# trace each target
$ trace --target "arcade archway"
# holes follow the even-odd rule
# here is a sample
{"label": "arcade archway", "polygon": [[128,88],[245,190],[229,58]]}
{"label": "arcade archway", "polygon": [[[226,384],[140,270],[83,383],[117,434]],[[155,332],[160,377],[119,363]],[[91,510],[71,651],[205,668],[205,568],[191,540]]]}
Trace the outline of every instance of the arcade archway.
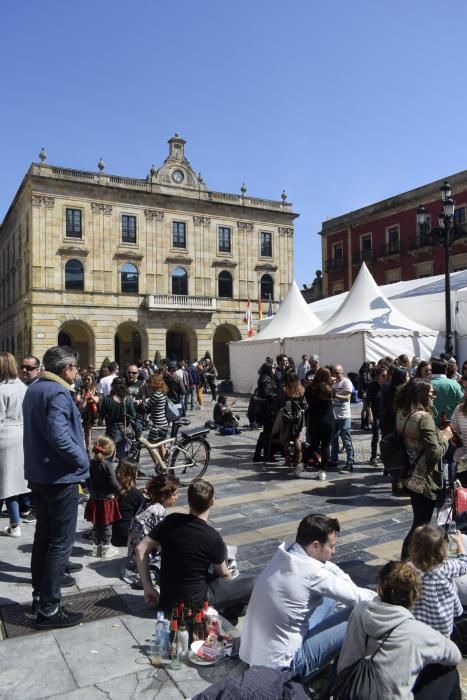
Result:
{"label": "arcade archway", "polygon": [[115,334],[114,341],[114,354],[115,360],[119,363],[122,368],[131,363],[143,359],[147,356],[147,344],[145,335],[143,330],[138,324],[127,322],[119,325]]}
{"label": "arcade archway", "polygon": [[168,360],[173,360],[177,361],[184,360],[190,362],[196,359],[197,346],[195,333],[186,328],[180,326],[176,326],[169,329],[166,334],[166,356]]}
{"label": "arcade archway", "polygon": [[236,341],[241,340],[241,333],[237,327],[229,324],[223,324],[218,326],[214,334],[213,341],[213,358],[219,377],[223,379],[230,379],[230,367],[228,343],[231,341]]}
{"label": "arcade archway", "polygon": [[59,330],[57,342],[59,346],[67,345],[79,353],[79,366],[84,368],[94,364],[94,354],[95,350],[94,343],[94,334],[91,328],[85,323],[81,321],[68,321],[63,323]]}

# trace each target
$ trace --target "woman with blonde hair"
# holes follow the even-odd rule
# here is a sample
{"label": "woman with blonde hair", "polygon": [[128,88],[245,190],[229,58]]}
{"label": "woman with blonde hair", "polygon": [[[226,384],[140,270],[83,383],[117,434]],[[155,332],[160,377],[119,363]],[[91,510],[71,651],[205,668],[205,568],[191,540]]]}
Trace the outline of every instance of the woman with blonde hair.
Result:
{"label": "woman with blonde hair", "polygon": [[5,501],[9,518],[9,525],[2,530],[1,534],[13,537],[21,536],[19,501],[19,496],[28,492],[27,484],[24,478],[23,427],[22,403],[27,388],[18,377],[16,362],[12,354],[1,351],[0,356],[0,499]]}

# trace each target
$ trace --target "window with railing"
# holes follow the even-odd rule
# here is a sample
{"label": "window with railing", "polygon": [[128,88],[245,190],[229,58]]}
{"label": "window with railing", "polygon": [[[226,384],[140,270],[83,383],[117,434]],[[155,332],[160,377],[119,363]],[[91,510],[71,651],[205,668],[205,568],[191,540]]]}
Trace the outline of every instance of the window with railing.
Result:
{"label": "window with railing", "polygon": [[463,206],[457,207],[454,212],[454,216],[453,219],[454,225],[463,228],[465,228],[466,220],[466,208],[464,204]]}
{"label": "window with railing", "polygon": [[82,213],[80,209],[68,208],[66,210],[66,237],[81,238],[82,236]]}
{"label": "window with railing", "polygon": [[137,229],[136,220],[136,216],[128,215],[122,215],[122,243],[136,243],[136,237]]}
{"label": "window with railing", "polygon": [[423,224],[418,224],[418,242],[420,247],[423,247],[431,245],[431,215],[427,213],[426,218],[426,222]]}
{"label": "window with railing", "polygon": [[360,237],[360,257],[362,261],[371,261],[373,254],[372,239],[372,235],[370,232],[369,234],[365,234]]}
{"label": "window with railing", "polygon": [[218,248],[219,252],[230,253],[231,251],[231,228],[224,226],[219,226],[218,231]]}

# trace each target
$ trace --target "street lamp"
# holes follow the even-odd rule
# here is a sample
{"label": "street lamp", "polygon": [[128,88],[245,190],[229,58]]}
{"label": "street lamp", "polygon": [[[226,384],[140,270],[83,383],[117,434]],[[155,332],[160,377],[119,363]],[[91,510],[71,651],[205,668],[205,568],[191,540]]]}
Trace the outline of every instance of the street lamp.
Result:
{"label": "street lamp", "polygon": [[428,232],[428,215],[425,207],[420,206],[417,211],[417,222],[420,232],[426,235],[430,235],[434,243],[439,242],[444,248],[445,270],[445,312],[446,316],[445,323],[446,330],[445,347],[445,354],[447,359],[451,358],[453,354],[453,341],[451,325],[450,267],[450,247],[454,241],[462,237],[467,236],[467,233],[461,227],[454,224],[455,201],[451,196],[451,186],[446,180],[441,188],[441,199],[443,203],[443,208],[440,213],[438,219],[438,227]]}

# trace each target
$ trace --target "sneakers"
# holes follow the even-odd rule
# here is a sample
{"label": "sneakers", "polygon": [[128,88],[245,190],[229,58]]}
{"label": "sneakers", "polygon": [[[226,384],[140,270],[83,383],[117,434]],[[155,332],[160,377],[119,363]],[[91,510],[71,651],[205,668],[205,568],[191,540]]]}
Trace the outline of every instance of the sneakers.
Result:
{"label": "sneakers", "polygon": [[112,558],[119,555],[120,554],[118,548],[115,547],[111,544],[107,545],[102,545],[101,553],[101,557],[104,558]]}
{"label": "sneakers", "polygon": [[378,467],[379,465],[378,461],[376,457],[372,457],[371,459],[370,457],[369,463],[371,466]]}
{"label": "sneakers", "polygon": [[83,613],[67,611],[64,607],[59,607],[55,614],[50,616],[46,616],[39,612],[36,619],[36,627],[39,629],[44,630],[70,627],[78,625],[82,622],[84,616]]}
{"label": "sneakers", "polygon": [[21,528],[17,525],[18,526],[13,526],[9,525],[3,529],[2,534],[6,536],[15,537],[20,537],[21,535]]}
{"label": "sneakers", "polygon": [[345,466],[339,469],[339,473],[352,473],[354,469],[353,470],[353,465],[349,464],[346,464]]}
{"label": "sneakers", "polygon": [[300,476],[304,470],[304,467],[302,463],[300,463],[294,467],[294,477],[299,478],[300,478]]}
{"label": "sneakers", "polygon": [[228,561],[228,569],[230,573],[231,577],[231,579],[236,579],[240,574],[237,564],[236,560],[234,559]]}
{"label": "sneakers", "polygon": [[29,512],[22,515],[22,522],[26,524],[32,524],[36,523],[36,516],[34,510],[30,510]]}

